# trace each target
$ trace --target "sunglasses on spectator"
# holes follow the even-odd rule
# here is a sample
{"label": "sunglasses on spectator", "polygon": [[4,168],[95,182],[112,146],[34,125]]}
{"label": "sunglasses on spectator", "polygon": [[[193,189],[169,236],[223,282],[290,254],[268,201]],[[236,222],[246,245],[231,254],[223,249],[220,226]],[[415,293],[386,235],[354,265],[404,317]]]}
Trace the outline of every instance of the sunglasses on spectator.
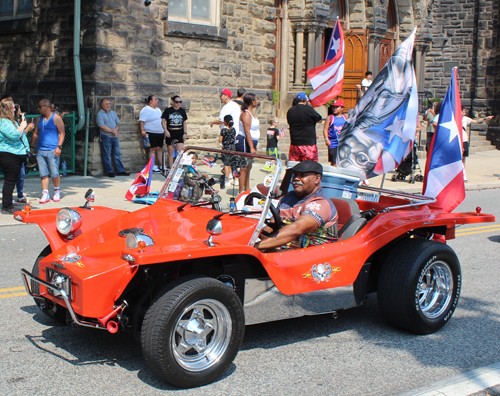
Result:
{"label": "sunglasses on spectator", "polygon": [[176,100],[175,103],[182,103],[182,101],[180,101]]}
{"label": "sunglasses on spectator", "polygon": [[41,105],[43,106],[38,106],[38,109],[41,109],[43,107],[47,107],[47,105]]}

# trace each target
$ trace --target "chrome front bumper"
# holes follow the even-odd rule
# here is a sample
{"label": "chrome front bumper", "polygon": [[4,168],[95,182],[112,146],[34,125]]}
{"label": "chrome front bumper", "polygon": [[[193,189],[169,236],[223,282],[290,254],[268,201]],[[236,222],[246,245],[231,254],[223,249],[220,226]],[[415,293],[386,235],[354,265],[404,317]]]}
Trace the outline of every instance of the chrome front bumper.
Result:
{"label": "chrome front bumper", "polygon": [[21,273],[23,280],[25,288],[28,294],[33,297],[46,298],[38,294],[32,292],[28,278],[32,281],[36,282],[40,284],[53,291],[53,295],[63,300],[67,308],[74,323],[80,326],[100,329],[107,330],[107,328],[97,323],[87,322],[79,320],[76,315],[71,304],[70,300],[66,291],[51,284],[35,276],[26,270],[21,268]]}

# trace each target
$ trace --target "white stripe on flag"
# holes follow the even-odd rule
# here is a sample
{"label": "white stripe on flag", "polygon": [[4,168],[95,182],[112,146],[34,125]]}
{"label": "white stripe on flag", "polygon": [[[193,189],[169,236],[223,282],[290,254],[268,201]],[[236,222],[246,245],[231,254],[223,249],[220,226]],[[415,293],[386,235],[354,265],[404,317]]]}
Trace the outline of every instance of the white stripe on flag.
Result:
{"label": "white stripe on flag", "polygon": [[342,64],[339,69],[337,74],[332,78],[328,81],[326,82],[317,89],[312,93],[310,95],[310,99],[315,98],[326,92],[330,91],[337,83],[342,81],[344,72],[344,64]]}
{"label": "white stripe on flag", "polygon": [[463,166],[462,161],[457,161],[447,165],[436,168],[430,170],[427,176],[427,186],[426,190],[423,195],[433,197],[437,197],[442,190],[459,174],[463,172]]}
{"label": "white stripe on flag", "polygon": [[[344,62],[342,58],[332,65],[327,67],[311,78],[309,75],[309,78],[314,90],[316,89],[333,77],[339,72],[341,67],[343,71]],[[327,64],[324,65],[327,66]]]}

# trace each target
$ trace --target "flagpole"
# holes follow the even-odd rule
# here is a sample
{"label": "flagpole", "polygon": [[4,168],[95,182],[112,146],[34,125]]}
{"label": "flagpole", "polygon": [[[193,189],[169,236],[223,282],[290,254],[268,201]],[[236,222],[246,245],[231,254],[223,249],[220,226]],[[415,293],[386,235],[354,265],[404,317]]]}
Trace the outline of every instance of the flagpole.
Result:
{"label": "flagpole", "polygon": [[[150,188],[150,186],[147,192],[146,199],[147,205],[149,205]],[[151,167],[150,172],[153,172],[153,168],[155,163],[155,156],[154,152],[152,156],[153,160],[153,163]],[[163,163],[162,166],[164,165]]]}

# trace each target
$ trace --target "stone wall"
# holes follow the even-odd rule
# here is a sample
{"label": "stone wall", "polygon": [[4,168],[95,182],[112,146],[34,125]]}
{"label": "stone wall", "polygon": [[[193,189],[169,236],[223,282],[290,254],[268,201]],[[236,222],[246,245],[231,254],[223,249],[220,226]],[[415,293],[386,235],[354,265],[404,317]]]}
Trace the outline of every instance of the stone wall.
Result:
{"label": "stone wall", "polygon": [[500,87],[497,79],[500,69],[496,60],[498,49],[498,36],[499,10],[493,6],[499,4],[496,0],[443,0],[439,2],[433,2],[429,4],[429,22],[432,41],[432,46],[426,57],[425,90],[432,92],[433,96],[444,97],[449,84],[451,67],[457,66],[463,106],[473,107],[474,111],[485,112],[490,112],[493,107],[498,106],[494,101]]}
{"label": "stone wall", "polygon": [[[86,6],[82,36],[82,68],[86,91],[94,113],[98,110],[100,99],[105,96],[111,97],[112,106],[121,118],[123,141],[121,145],[126,167],[132,170],[145,163],[138,125],[139,112],[145,105],[144,99],[153,93],[159,97],[161,110],[170,105],[169,98],[175,94],[181,95],[188,117],[188,144],[218,145],[219,128],[209,128],[208,123],[218,117],[221,108],[219,90],[230,87],[235,94],[238,87],[245,87],[247,91],[256,93],[261,100],[261,106],[257,111],[264,131],[272,111],[272,94],[275,51],[275,8],[272,0],[259,0],[252,2],[238,2],[222,1],[221,24],[216,30],[203,29],[198,26],[168,22],[167,2],[155,2],[149,7],[144,7],[142,2],[131,0],[102,0]],[[92,172],[100,172],[99,161],[97,157],[90,165]]]}
{"label": "stone wall", "polygon": [[60,0],[56,2],[49,0],[35,0],[33,17],[11,21],[0,21],[0,92],[12,94],[16,102],[21,104],[23,111],[33,115],[38,113],[37,105],[41,98],[50,98],[62,111],[76,111],[76,104],[73,63],[73,0]]}

